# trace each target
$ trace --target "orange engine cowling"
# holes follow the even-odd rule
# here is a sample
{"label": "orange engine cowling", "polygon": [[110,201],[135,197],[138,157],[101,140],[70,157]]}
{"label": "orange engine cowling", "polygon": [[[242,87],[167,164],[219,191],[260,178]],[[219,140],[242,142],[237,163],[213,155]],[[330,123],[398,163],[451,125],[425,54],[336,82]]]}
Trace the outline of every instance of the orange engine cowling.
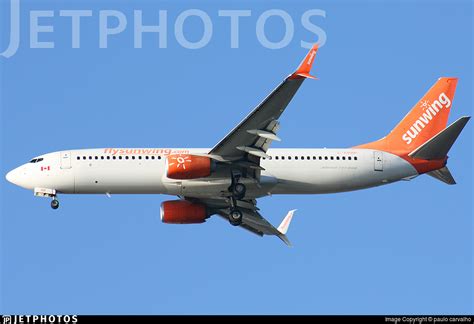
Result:
{"label": "orange engine cowling", "polygon": [[167,157],[167,178],[182,180],[183,179],[193,179],[206,177],[210,175],[212,170],[212,162],[210,158],[206,157],[197,156],[181,154],[172,154]]}
{"label": "orange engine cowling", "polygon": [[173,201],[166,201],[161,204],[160,215],[163,223],[176,224],[188,224],[203,223],[208,216],[207,210],[204,205],[192,203],[187,201],[179,200]]}

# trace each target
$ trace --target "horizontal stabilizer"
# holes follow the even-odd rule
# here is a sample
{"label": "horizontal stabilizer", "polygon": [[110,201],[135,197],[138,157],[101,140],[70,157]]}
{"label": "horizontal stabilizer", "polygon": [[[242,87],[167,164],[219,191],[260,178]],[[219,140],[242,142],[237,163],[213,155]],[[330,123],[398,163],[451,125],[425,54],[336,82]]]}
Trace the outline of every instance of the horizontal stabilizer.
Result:
{"label": "horizontal stabilizer", "polygon": [[436,179],[441,181],[447,184],[452,185],[456,184],[456,183],[452,175],[447,167],[446,166],[442,168],[434,171],[428,172],[427,174],[435,178]]}
{"label": "horizontal stabilizer", "polygon": [[468,121],[469,121],[470,117],[466,116],[460,118],[449,126],[422,145],[409,154],[410,157],[428,160],[434,160],[446,158],[447,154]]}

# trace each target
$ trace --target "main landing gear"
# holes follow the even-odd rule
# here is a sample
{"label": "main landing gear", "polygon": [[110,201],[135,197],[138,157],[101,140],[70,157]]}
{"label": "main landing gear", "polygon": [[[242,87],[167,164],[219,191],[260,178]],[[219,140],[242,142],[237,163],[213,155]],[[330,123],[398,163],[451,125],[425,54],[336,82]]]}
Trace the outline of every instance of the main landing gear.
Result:
{"label": "main landing gear", "polygon": [[245,197],[246,189],[245,185],[241,183],[237,183],[234,185],[230,187],[232,187],[231,190],[233,196],[238,200],[242,199]]}
{"label": "main landing gear", "polygon": [[228,189],[228,190],[232,195],[235,199],[240,200],[244,198],[246,193],[246,186],[243,184],[238,182],[240,181],[241,175],[239,171],[232,170],[231,173],[231,184]]}
{"label": "main landing gear", "polygon": [[230,224],[234,226],[238,226],[241,225],[243,217],[243,216],[242,212],[238,209],[231,209],[229,216],[229,220]]}
{"label": "main landing gear", "polygon": [[231,170],[231,186],[227,189],[231,193],[230,202],[230,206],[229,221],[232,226],[237,226],[241,225],[243,218],[243,214],[241,210],[237,206],[237,200],[240,200],[244,198],[246,193],[246,189],[245,185],[239,182],[241,175],[239,171]]}

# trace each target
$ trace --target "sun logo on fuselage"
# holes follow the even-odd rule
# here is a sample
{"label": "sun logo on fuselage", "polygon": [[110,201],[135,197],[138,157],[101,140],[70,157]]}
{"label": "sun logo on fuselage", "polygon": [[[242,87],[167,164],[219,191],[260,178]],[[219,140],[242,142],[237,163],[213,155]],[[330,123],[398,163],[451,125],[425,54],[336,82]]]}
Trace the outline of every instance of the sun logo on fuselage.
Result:
{"label": "sun logo on fuselage", "polygon": [[174,161],[168,165],[171,166],[172,166],[176,164],[176,168],[178,169],[182,167],[184,171],[186,168],[186,163],[192,163],[192,160],[190,156],[188,155],[184,156],[180,155],[178,156],[174,156],[170,158]]}

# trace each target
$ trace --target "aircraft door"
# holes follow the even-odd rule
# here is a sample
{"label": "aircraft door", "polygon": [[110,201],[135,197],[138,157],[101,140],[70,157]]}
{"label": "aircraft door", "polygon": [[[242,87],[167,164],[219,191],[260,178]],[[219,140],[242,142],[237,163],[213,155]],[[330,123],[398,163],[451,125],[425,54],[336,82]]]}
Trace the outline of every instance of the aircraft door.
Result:
{"label": "aircraft door", "polygon": [[68,151],[62,151],[64,152],[60,152],[60,168],[63,169],[70,169],[71,167],[71,159],[70,152]]}
{"label": "aircraft door", "polygon": [[383,171],[383,163],[384,165],[383,156],[383,152],[379,151],[374,151],[374,170],[377,171]]}

